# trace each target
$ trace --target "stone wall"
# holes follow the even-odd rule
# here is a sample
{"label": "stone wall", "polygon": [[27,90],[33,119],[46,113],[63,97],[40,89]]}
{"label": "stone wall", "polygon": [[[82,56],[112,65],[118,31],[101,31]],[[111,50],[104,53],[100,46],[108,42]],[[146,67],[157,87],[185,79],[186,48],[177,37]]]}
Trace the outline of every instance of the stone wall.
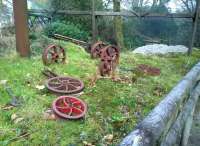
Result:
{"label": "stone wall", "polygon": [[200,95],[200,62],[195,65],[187,75],[180,81],[162,101],[154,108],[146,118],[137,125],[135,130],[125,137],[119,146],[152,146],[156,145],[161,146],[186,146],[190,132],[194,112],[198,99]]}

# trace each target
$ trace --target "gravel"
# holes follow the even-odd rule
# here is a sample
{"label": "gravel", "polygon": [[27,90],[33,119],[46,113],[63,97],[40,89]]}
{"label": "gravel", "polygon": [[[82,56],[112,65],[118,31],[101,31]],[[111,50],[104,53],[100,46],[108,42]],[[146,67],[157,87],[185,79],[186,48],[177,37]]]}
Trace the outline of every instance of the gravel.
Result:
{"label": "gravel", "polygon": [[133,52],[133,53],[147,55],[156,55],[161,54],[163,55],[173,53],[173,54],[176,53],[185,53],[189,50],[188,49],[186,46],[180,45],[170,46],[163,44],[154,44],[150,45],[146,45],[141,47],[136,48]]}

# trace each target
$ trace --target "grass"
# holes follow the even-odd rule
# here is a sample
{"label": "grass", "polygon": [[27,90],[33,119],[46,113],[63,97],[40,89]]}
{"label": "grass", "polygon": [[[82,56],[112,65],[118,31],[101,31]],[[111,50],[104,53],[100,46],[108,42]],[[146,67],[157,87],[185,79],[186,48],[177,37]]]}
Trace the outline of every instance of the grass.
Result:
{"label": "grass", "polygon": [[[86,102],[88,106],[88,111],[85,118],[77,121],[61,120],[52,121],[43,119],[43,112],[47,109],[51,107],[52,101],[57,97],[46,90],[48,89],[38,90],[35,86],[44,84],[46,79],[41,73],[44,67],[40,56],[29,59],[21,58],[15,55],[8,57],[0,58],[0,80],[7,80],[9,85],[17,96],[21,96],[21,99],[24,101],[22,106],[11,110],[6,110],[0,109],[0,145],[11,145],[15,146],[28,145],[59,145],[82,146],[84,141],[86,141],[94,145],[99,146],[106,143],[105,136],[111,134],[114,136],[113,141],[107,145],[113,146],[117,145],[126,134],[133,130],[137,122],[138,122],[154,108],[155,106],[190,69],[194,65],[199,61],[200,55],[200,51],[195,51],[191,57],[185,55],[157,56],[149,56],[135,55],[130,52],[122,53],[120,63],[120,67],[133,68],[138,64],[146,64],[161,68],[161,75],[157,77],[148,76],[140,77],[133,83],[126,83],[114,82],[108,79],[99,79],[94,87],[90,87],[88,86],[90,78],[95,74],[97,63],[97,61],[90,59],[90,56],[85,51],[70,43],[62,43],[67,50],[68,63],[64,65],[60,64],[52,65],[49,67],[57,73],[61,75],[71,76],[79,78],[85,83],[85,87],[84,94],[80,98]],[[0,108],[10,101],[10,98],[1,84],[0,87]],[[24,118],[24,120],[15,124],[10,117],[14,114]],[[131,78],[132,73],[127,71],[119,70],[119,76],[127,76]],[[31,133],[26,137],[18,138],[25,133]]]}

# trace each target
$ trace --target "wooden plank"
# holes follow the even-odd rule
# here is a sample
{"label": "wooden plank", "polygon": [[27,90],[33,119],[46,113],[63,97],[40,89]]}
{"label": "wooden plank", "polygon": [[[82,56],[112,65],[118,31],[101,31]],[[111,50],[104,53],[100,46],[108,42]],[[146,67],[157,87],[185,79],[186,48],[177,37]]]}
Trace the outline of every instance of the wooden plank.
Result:
{"label": "wooden plank", "polygon": [[197,5],[196,8],[195,13],[196,11],[193,23],[193,29],[191,41],[188,51],[188,55],[191,55],[193,46],[195,39],[197,29],[198,21],[199,13],[200,9],[199,11],[200,7],[200,4],[199,0],[197,1]]}
{"label": "wooden plank", "polygon": [[28,27],[27,10],[27,1],[25,0],[13,0],[13,4],[14,18],[15,25],[16,39],[16,47],[17,51],[22,57],[26,57],[30,55],[30,50],[28,34]]}
{"label": "wooden plank", "polygon": [[52,14],[50,13],[55,14],[59,14],[74,15],[92,15],[92,12],[88,11],[80,11],[66,10],[57,10],[59,11],[51,10],[37,9],[29,9],[29,13],[43,13]]}
{"label": "wooden plank", "polygon": [[[183,13],[177,14],[178,13],[168,14],[170,13],[162,14],[151,13],[137,14],[137,15],[133,12],[128,11],[126,12],[112,12],[100,11],[96,11],[94,12],[95,16],[116,16],[133,17],[145,17],[149,18],[153,17],[157,17],[174,18],[194,18],[194,14]],[[51,13],[58,14],[75,15],[93,15],[92,12],[88,11],[77,11],[61,10],[56,11],[50,10],[33,9],[31,9],[30,8],[29,13]]]}
{"label": "wooden plank", "polygon": [[[189,132],[191,128],[191,122],[189,126],[188,124],[187,126],[188,118],[191,118],[192,119],[197,102],[200,95],[200,86],[199,82],[198,84],[192,92],[187,102],[184,106],[183,110],[181,112],[178,116],[176,121],[172,126],[169,131],[167,135],[162,141],[161,146],[166,146],[179,145],[181,143],[184,145],[188,144],[187,143],[187,141],[189,137]],[[182,138],[182,134],[184,137],[184,139],[183,139]],[[182,131],[187,131],[187,133],[186,133]],[[188,129],[183,129],[186,128]],[[182,143],[182,139],[183,141]],[[184,142],[184,144],[183,143]]]}
{"label": "wooden plank", "polygon": [[88,43],[83,41],[72,38],[58,34],[54,34],[54,37],[58,39],[61,39],[66,41],[70,41],[76,44],[85,46],[90,45]]}
{"label": "wooden plank", "polygon": [[193,15],[189,14],[174,14],[176,13],[172,14],[163,14],[149,13],[136,15],[135,13],[130,12],[126,11],[128,12],[109,12],[97,11],[94,13],[98,16],[117,16],[132,17],[160,17],[175,18],[193,18]]}

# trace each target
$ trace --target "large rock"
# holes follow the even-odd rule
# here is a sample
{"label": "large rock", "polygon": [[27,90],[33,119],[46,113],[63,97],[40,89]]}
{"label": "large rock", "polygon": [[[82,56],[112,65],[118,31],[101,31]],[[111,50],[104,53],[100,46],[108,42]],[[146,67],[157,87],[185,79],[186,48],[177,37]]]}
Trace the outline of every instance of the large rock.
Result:
{"label": "large rock", "polygon": [[147,45],[140,47],[137,48],[132,52],[135,53],[146,55],[152,55],[156,54],[154,55],[160,54],[165,55],[163,54],[178,53],[186,53],[188,50],[188,48],[182,45],[170,46],[163,44],[154,44],[150,45]]}

